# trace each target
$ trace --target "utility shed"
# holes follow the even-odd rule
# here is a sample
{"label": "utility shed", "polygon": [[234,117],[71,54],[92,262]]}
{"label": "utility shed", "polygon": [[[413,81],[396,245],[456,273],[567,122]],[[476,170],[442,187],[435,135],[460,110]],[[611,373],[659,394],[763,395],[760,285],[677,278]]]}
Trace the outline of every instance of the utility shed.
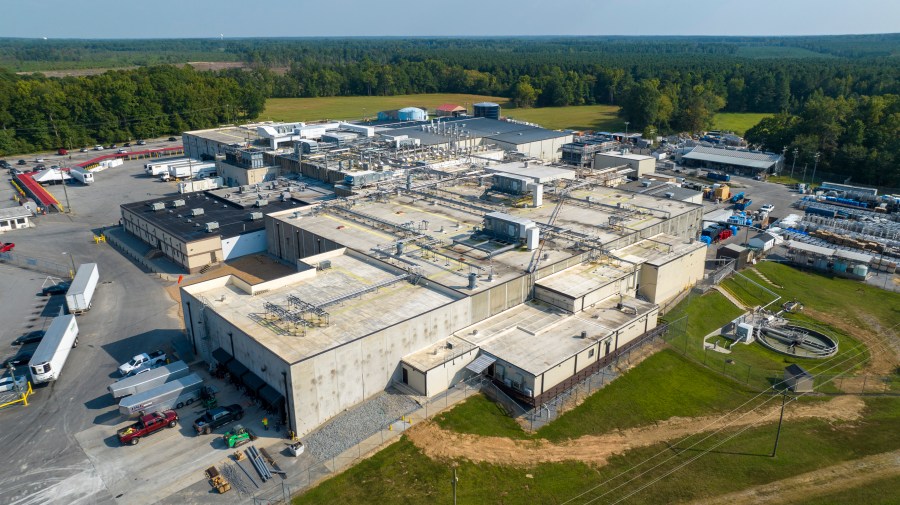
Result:
{"label": "utility shed", "polygon": [[751,248],[763,251],[767,251],[771,249],[775,245],[776,241],[776,237],[770,234],[766,233],[761,233],[751,238],[748,242],[748,246]]}
{"label": "utility shed", "polygon": [[4,209],[0,209],[0,231],[6,231],[21,228],[28,228],[30,225],[30,219],[32,216],[32,212],[24,206],[20,206]]}
{"label": "utility shed", "polygon": [[785,368],[784,376],[785,386],[796,393],[801,393],[812,392],[814,389],[814,377],[808,372],[797,364],[792,364]]}
{"label": "utility shed", "polygon": [[716,259],[724,258],[728,258],[736,260],[736,269],[739,270],[747,266],[750,260],[750,249],[736,244],[729,244],[722,247],[717,251]]}

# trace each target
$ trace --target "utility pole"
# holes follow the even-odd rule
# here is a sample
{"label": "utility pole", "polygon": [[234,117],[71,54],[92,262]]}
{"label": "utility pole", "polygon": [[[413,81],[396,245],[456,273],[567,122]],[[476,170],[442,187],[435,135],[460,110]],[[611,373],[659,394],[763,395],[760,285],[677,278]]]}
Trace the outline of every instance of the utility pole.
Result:
{"label": "utility pole", "polygon": [[458,479],[457,474],[457,470],[454,466],[453,471],[453,477],[451,483],[452,483],[453,495],[453,504],[456,505],[457,503],[457,487]]}
{"label": "utility pole", "polygon": [[803,181],[804,185],[806,182],[806,178],[805,180],[807,168],[808,167],[808,163],[806,163],[804,164],[803,175]]}
{"label": "utility pole", "polygon": [[777,175],[779,175],[783,172],[785,160],[786,160],[786,154],[788,147],[784,145],[782,152],[781,166],[777,173]]}
{"label": "utility pole", "polygon": [[811,185],[815,183],[815,175],[817,167],[817,164],[820,158],[820,153],[816,152],[814,156],[814,170],[812,174],[812,178],[810,183]]}
{"label": "utility pole", "polygon": [[776,437],[771,457],[775,458],[776,454],[778,445],[783,421],[784,411],[786,401],[787,393],[786,388],[783,392],[783,396],[782,400],[781,411],[778,425],[777,430]]}
{"label": "utility pole", "polygon": [[797,158],[798,152],[799,152],[798,148],[794,148],[793,151],[793,157],[791,173],[791,178],[793,178],[794,174],[794,170]]}

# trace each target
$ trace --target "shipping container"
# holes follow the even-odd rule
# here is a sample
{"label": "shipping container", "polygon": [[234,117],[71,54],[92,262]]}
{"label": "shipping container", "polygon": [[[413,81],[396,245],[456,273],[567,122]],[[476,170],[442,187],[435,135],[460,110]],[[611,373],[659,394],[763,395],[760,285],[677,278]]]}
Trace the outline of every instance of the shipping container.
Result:
{"label": "shipping container", "polygon": [[108,386],[108,390],[114,398],[120,398],[150,390],[166,383],[179,379],[188,375],[189,371],[187,364],[183,361],[176,361],[176,362],[153,369],[148,369],[144,372],[119,380]]}

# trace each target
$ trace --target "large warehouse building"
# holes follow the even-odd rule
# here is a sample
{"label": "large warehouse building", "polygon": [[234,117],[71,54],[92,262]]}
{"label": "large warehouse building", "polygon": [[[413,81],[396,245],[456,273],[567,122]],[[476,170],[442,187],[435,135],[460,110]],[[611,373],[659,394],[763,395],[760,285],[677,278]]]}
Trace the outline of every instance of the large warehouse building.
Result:
{"label": "large warehouse building", "polygon": [[719,170],[740,175],[753,176],[768,173],[772,174],[780,172],[783,166],[783,155],[773,153],[714,147],[698,146],[681,156],[681,161],[684,166]]}
{"label": "large warehouse building", "polygon": [[252,286],[231,274],[182,288],[182,304],[189,335],[202,360],[227,366],[264,400],[283,414],[289,427],[302,436],[327,420],[395,383],[430,397],[476,373],[483,373],[521,402],[538,406],[564,389],[573,377],[598,369],[657,327],[658,305],[688,289],[703,273],[705,246],[693,240],[700,231],[701,205],[648,196],[556,176],[555,184],[570,185],[561,202],[553,191],[546,200],[498,191],[483,199],[486,183],[521,180],[533,194],[542,191],[541,177],[481,173],[478,177],[450,173],[437,179],[432,169],[423,178],[411,178],[377,194],[318,204],[265,215],[267,252],[298,269],[295,274]]}

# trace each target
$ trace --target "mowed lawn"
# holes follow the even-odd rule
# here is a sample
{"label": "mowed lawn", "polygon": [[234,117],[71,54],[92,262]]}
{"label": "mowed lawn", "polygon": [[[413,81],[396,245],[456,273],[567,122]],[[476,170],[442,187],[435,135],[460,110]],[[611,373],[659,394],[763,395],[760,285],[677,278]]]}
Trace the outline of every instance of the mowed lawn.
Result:
{"label": "mowed lawn", "polygon": [[625,127],[623,120],[617,116],[619,107],[608,105],[585,105],[583,106],[549,107],[518,109],[506,108],[502,110],[502,115],[515,119],[535,123],[549,129],[566,129],[604,131],[622,131]]}
{"label": "mowed lawn", "polygon": [[397,109],[405,107],[423,107],[431,111],[441,105],[449,103],[467,107],[471,112],[472,104],[485,101],[495,102],[504,107],[508,102],[508,98],[465,94],[414,94],[412,95],[379,96],[324,97],[314,98],[271,98],[267,100],[265,109],[259,118],[265,120],[288,121],[345,120],[368,118],[374,119],[379,111]]}
{"label": "mowed lawn", "polygon": [[772,116],[774,114],[768,113],[717,113],[713,119],[713,125],[714,129],[732,131],[739,135],[744,135],[746,131],[756,125],[764,117]]}

